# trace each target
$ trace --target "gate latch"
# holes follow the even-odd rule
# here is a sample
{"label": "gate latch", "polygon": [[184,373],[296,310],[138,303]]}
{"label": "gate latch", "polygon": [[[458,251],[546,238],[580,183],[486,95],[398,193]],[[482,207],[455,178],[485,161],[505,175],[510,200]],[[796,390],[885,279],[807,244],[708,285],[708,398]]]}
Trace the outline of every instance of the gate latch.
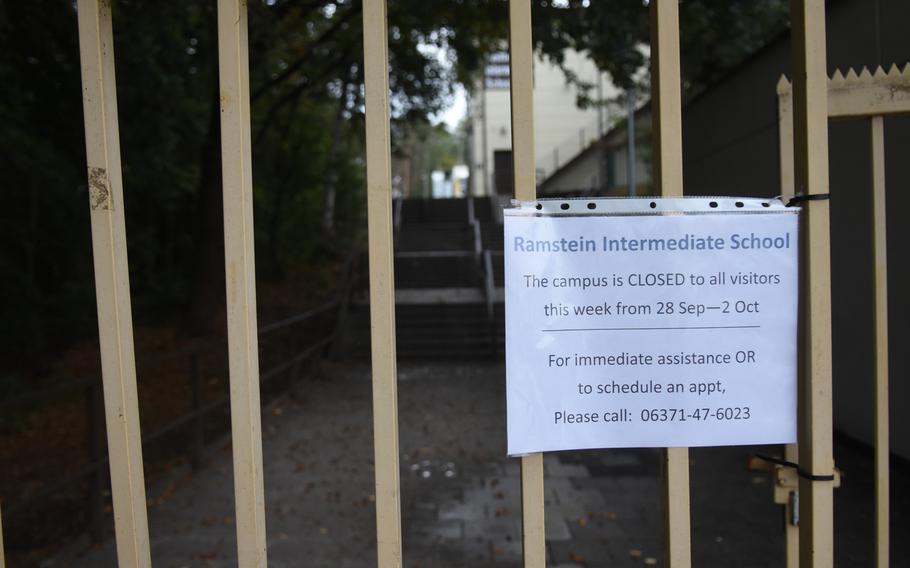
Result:
{"label": "gate latch", "polygon": [[[762,471],[772,474],[774,481],[774,489],[773,500],[777,504],[786,506],[788,513],[788,522],[794,526],[798,526],[799,522],[799,473],[797,469],[790,466],[769,461],[760,456],[753,456],[749,461],[748,467],[749,471]],[[833,488],[839,488],[841,481],[841,471],[835,467],[834,471]]]}

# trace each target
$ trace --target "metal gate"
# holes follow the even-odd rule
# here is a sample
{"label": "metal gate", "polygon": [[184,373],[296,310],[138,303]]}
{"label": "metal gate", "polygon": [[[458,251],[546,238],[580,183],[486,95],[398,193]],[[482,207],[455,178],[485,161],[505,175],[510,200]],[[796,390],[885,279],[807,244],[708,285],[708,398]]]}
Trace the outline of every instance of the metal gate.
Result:
{"label": "metal gate", "polygon": [[[876,566],[883,568],[890,565],[889,502],[889,409],[888,320],[884,116],[910,112],[910,66],[902,71],[893,65],[887,72],[880,67],[873,73],[864,68],[858,73],[851,69],[845,74],[837,70],[830,79],[825,78],[826,119],[868,119],[872,175],[870,181],[873,218],[874,323],[875,359],[874,386],[875,543]],[[781,193],[785,201],[797,194],[794,176],[794,120],[793,87],[784,76],[778,82],[779,135],[781,170]],[[787,565],[791,568],[799,565],[797,555],[799,532],[795,526],[793,504],[787,502]],[[807,244],[813,251],[829,247],[827,235],[817,235]],[[796,459],[799,453],[795,445],[786,448],[787,460]],[[829,282],[819,284],[830,290]]]}
{"label": "metal gate", "polygon": [[[92,231],[103,378],[118,559],[121,567],[151,567],[139,422],[123,202],[110,0],[78,0],[78,13]],[[226,287],[238,564],[245,568],[266,566],[266,547],[253,240],[247,0],[218,0],[218,20]],[[386,0],[363,0],[366,96],[367,168],[378,565],[389,568],[402,566],[392,237],[393,233]],[[827,200],[809,200],[804,204],[809,244],[806,256],[806,368],[799,396],[799,454],[802,519],[799,529],[800,563],[807,568],[833,566],[830,252]],[[792,114],[794,139],[793,184],[794,192],[815,197],[828,192],[827,122],[828,118],[824,0],[792,0],[793,64]],[[663,197],[683,196],[678,0],[650,0],[655,179]],[[514,196],[522,200],[535,199],[535,163],[533,142],[531,0],[509,1]],[[668,448],[663,452],[664,510],[667,563],[674,568],[691,566],[688,453],[686,448]],[[529,568],[545,566],[543,455],[535,454],[521,458],[524,565]],[[884,261],[877,255],[879,366],[884,365]],[[873,149],[881,146],[881,118],[873,119]],[[884,252],[884,221],[876,222],[876,241]],[[879,536],[887,533],[887,517],[880,517]],[[875,461],[886,468],[887,451]],[[876,214],[881,216],[883,203],[876,199]],[[879,499],[887,493],[887,482],[879,490]],[[878,561],[888,563],[885,547]],[[875,180],[884,177],[879,162]]]}

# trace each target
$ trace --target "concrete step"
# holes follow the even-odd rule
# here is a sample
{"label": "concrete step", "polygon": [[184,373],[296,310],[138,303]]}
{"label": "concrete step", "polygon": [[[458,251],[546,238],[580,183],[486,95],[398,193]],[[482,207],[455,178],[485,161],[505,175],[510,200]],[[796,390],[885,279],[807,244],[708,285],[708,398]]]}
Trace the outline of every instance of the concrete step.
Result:
{"label": "concrete step", "polygon": [[481,232],[482,245],[485,250],[503,251],[504,243],[504,231],[503,226],[491,221],[481,224]]}
{"label": "concrete step", "polygon": [[463,256],[427,256],[395,257],[395,280],[396,288],[434,288],[477,287],[482,285],[482,276],[476,259],[472,254]]}
{"label": "concrete step", "polygon": [[424,251],[472,251],[474,247],[474,235],[473,228],[465,222],[459,223],[404,223],[400,229],[395,240],[395,252]]}
{"label": "concrete step", "polygon": [[423,199],[416,198],[405,200],[402,206],[402,224],[436,222],[462,222],[467,223],[468,217],[467,202],[464,198],[442,199]]}
{"label": "concrete step", "polygon": [[[503,351],[504,327],[501,308],[496,311],[498,317],[492,322],[487,318],[486,304],[465,304],[457,305],[438,304],[434,305],[401,305],[396,307],[396,345],[400,359],[456,359],[487,358],[499,356]],[[346,352],[350,357],[362,359],[369,357],[370,347],[369,306],[357,306],[350,315],[345,336]]]}
{"label": "concrete step", "polygon": [[493,208],[490,198],[473,198],[474,202],[475,218],[482,222],[494,221]]}

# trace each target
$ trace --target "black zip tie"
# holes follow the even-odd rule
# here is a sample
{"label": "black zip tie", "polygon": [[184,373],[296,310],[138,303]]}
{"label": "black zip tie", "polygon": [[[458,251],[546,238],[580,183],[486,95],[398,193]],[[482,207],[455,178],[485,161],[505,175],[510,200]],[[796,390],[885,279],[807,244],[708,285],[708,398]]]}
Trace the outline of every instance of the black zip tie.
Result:
{"label": "black zip tie", "polygon": [[765,461],[779,465],[796,469],[798,476],[805,479],[813,481],[835,481],[835,474],[823,475],[819,475],[810,473],[802,469],[797,463],[778,458],[767,456],[760,454],[755,454],[756,457]]}
{"label": "black zip tie", "polygon": [[803,194],[795,195],[789,199],[786,205],[787,207],[791,207],[805,201],[829,200],[831,194],[827,193],[821,194]]}

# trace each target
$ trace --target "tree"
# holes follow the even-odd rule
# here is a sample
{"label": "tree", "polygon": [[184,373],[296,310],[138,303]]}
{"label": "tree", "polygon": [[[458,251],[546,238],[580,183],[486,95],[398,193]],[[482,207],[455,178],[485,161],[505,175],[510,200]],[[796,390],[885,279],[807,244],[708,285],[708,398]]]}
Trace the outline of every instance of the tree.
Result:
{"label": "tree", "polygon": [[[113,8],[121,142],[131,279],[137,324],[184,318],[205,330],[224,304],[220,149],[215,2],[210,0],[158,3],[141,0],[114,0]],[[95,332],[95,317],[75,2],[68,0],[0,1],[0,103],[0,174],[6,182],[0,196],[0,262],[5,276],[0,287],[4,298],[1,353],[9,366],[21,365],[22,355],[36,354]],[[254,0],[249,3],[252,112],[254,135],[254,198],[260,276],[279,279],[288,271],[337,253],[339,244],[356,231],[334,230],[335,225],[360,221],[363,157],[361,2],[353,0]],[[406,0],[392,3],[389,15],[392,101],[396,120],[403,123],[443,107],[455,76],[466,77],[481,64],[483,51],[504,28],[486,22],[488,2],[429,2]],[[427,45],[456,46],[461,56],[452,68],[422,49]],[[477,35],[472,21],[489,30]],[[455,32],[454,20],[468,25]]]}
{"label": "tree", "polygon": [[[648,73],[650,33],[648,0],[567,0],[562,3],[535,3],[534,36],[537,47],[555,62],[560,63],[565,49],[570,48],[588,55],[602,71],[608,73],[614,84],[624,90],[632,89],[647,92],[649,81]],[[680,2],[680,52],[684,97],[694,95],[784,30],[788,25],[789,5],[788,0],[685,0]],[[568,79],[588,89],[592,88],[568,74]]]}
{"label": "tree", "polygon": [[[131,279],[137,323],[184,318],[205,330],[224,304],[216,18],[214,1],[149,2],[145,0],[113,0],[119,110]],[[0,122],[0,174],[6,185],[0,195],[0,264],[4,272],[0,292],[4,298],[1,354],[10,362],[95,332],[94,305],[75,3],[70,0],[0,1]],[[250,0],[249,5],[255,213],[260,276],[273,279],[337,253],[340,240],[356,233],[346,223],[360,222],[363,168],[362,5],[360,0]],[[446,103],[455,80],[469,86],[489,52],[500,49],[507,34],[507,3],[500,0],[397,0],[389,2],[389,37],[392,116],[403,137]],[[642,0],[567,0],[561,3],[534,2],[535,46],[558,62],[568,46],[588,54],[622,86],[631,85],[647,60],[648,15]],[[681,6],[683,71],[689,92],[711,80],[782,26],[784,0],[686,0]]]}

